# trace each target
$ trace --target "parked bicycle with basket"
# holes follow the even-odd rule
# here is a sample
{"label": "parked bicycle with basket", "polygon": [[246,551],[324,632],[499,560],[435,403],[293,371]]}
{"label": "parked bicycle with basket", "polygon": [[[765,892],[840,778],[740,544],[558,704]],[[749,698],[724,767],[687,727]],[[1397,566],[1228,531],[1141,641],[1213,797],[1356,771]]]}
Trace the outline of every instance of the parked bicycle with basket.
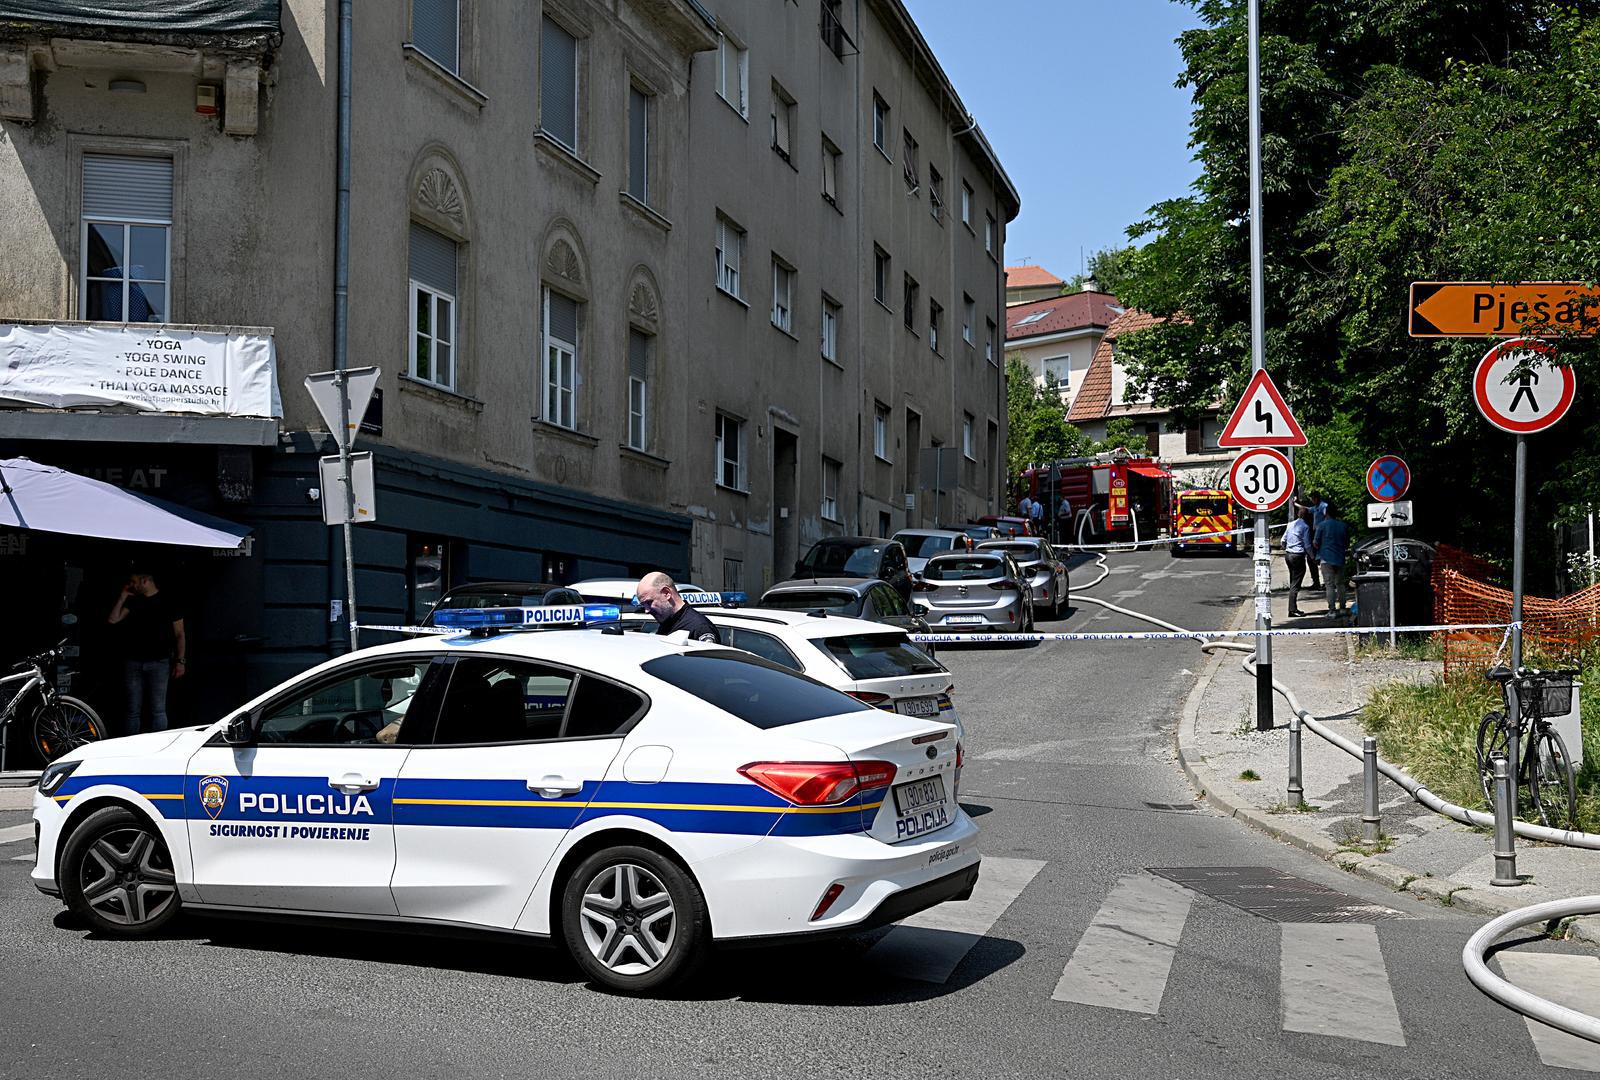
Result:
{"label": "parked bicycle with basket", "polygon": [[[1493,754],[1509,755],[1513,733],[1518,740],[1513,785],[1518,806],[1535,811],[1541,824],[1554,828],[1577,827],[1577,802],[1575,772],[1567,744],[1552,721],[1571,712],[1576,670],[1511,669],[1498,665],[1486,672],[1487,678],[1500,684],[1506,708],[1488,713],[1479,724],[1476,743],[1476,757],[1481,784],[1490,808],[1494,805]],[[1507,719],[1511,714],[1521,717],[1514,732]]]}
{"label": "parked bicycle with basket", "polygon": [[105,737],[105,729],[101,719],[87,703],[60,692],[56,682],[57,667],[66,644],[65,640],[55,647],[16,664],[11,674],[0,678],[0,696],[10,692],[11,697],[0,709],[0,768],[10,767],[10,732],[19,727],[26,735],[29,747],[42,763],[48,763],[77,747]]}

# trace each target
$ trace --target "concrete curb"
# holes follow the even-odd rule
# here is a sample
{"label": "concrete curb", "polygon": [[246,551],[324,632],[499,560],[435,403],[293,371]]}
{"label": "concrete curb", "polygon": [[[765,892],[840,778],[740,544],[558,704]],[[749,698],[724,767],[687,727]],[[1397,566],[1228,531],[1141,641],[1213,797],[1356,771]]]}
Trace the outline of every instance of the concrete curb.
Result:
{"label": "concrete curb", "polygon": [[[1220,669],[1234,654],[1226,651],[1210,653],[1182,707],[1175,734],[1177,760],[1198,794],[1223,815],[1243,821],[1271,837],[1319,857],[1351,873],[1378,884],[1473,913],[1495,916],[1527,905],[1515,895],[1463,883],[1450,878],[1420,875],[1388,861],[1340,848],[1320,835],[1307,835],[1278,823],[1273,816],[1247,804],[1231,785],[1215,773],[1197,747],[1196,730],[1201,703]],[[1569,938],[1600,946],[1600,916],[1575,919],[1568,927]],[[1243,601],[1229,629],[1243,629],[1254,621],[1254,597]]]}

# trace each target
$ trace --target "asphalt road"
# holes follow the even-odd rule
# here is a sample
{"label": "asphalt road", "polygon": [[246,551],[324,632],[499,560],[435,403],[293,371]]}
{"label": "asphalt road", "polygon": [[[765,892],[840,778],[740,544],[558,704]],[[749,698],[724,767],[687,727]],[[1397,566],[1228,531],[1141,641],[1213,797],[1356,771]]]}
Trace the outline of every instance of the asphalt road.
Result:
{"label": "asphalt road", "polygon": [[[1541,1063],[1560,1053],[1465,981],[1458,956],[1479,919],[1388,892],[1261,836],[1199,805],[1172,757],[1173,723],[1202,657],[1190,642],[1122,642],[943,648],[971,744],[961,797],[983,827],[984,877],[974,901],[940,907],[906,926],[826,944],[721,954],[691,990],[667,1000],[619,999],[587,987],[560,953],[513,943],[182,918],[162,940],[127,942],[95,938],[27,884],[29,842],[0,844],[0,1076],[92,1076],[118,1072],[171,1077],[394,1076],[872,1076],[1282,1078],[1574,1076]],[[1092,593],[1197,629],[1226,625],[1249,581],[1246,562],[1113,554],[1111,575]],[[1263,867],[1332,891],[1346,922],[1255,912],[1176,882],[1197,868],[1219,884],[1260,882]],[[1083,604],[1051,627],[1116,630],[1148,628]],[[1521,950],[1561,955],[1600,968],[1591,951],[1539,940]],[[25,813],[2,813],[0,832],[25,821]],[[1085,565],[1074,570],[1075,586],[1096,575]]]}

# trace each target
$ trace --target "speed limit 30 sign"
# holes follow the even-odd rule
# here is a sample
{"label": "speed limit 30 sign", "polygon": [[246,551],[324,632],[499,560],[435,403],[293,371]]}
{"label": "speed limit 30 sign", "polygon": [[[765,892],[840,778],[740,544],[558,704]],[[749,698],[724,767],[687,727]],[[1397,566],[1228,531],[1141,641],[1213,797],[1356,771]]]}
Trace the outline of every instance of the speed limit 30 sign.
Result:
{"label": "speed limit 30 sign", "polygon": [[1294,489],[1295,477],[1293,466],[1286,456],[1277,450],[1265,447],[1256,447],[1245,450],[1234,462],[1229,473],[1230,487],[1233,499],[1245,509],[1255,512],[1268,512],[1278,509],[1288,501]]}

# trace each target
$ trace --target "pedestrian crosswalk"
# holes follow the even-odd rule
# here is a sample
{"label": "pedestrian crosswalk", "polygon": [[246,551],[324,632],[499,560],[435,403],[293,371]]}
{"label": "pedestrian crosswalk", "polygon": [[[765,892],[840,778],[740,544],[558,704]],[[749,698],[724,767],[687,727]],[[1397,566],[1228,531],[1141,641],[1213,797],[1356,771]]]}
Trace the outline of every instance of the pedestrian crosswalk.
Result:
{"label": "pedestrian crosswalk", "polygon": [[[1244,925],[1276,939],[1278,954],[1278,1027],[1282,1032],[1405,1048],[1408,1040],[1377,924],[1354,922],[1271,922],[1251,916],[1222,916],[1247,919]],[[1140,871],[1117,878],[1070,954],[1049,997],[1060,1008],[1086,1007],[1159,1016],[1186,929],[1203,896],[1167,878]],[[867,951],[867,961],[886,976],[939,984],[948,983],[970,951],[1001,922],[1010,907],[1046,868],[1042,861],[988,856],[972,901],[938,906],[890,930]],[[1600,956],[1506,951],[1496,958],[1507,980],[1589,1015],[1600,1015]],[[1600,1047],[1533,1021],[1526,1021],[1532,1048],[1543,1065],[1600,1073]],[[1501,1007],[1465,987],[1460,990],[1472,1007],[1498,1012]],[[1383,921],[1385,935],[1405,922]],[[1232,910],[1212,901],[1212,912]]]}
{"label": "pedestrian crosswalk", "polygon": [[[31,841],[33,836],[33,826],[30,821],[19,825],[0,828],[0,846],[25,841]],[[7,858],[11,861],[32,863],[36,858],[31,848],[25,854],[7,855],[0,854],[0,858]]]}

